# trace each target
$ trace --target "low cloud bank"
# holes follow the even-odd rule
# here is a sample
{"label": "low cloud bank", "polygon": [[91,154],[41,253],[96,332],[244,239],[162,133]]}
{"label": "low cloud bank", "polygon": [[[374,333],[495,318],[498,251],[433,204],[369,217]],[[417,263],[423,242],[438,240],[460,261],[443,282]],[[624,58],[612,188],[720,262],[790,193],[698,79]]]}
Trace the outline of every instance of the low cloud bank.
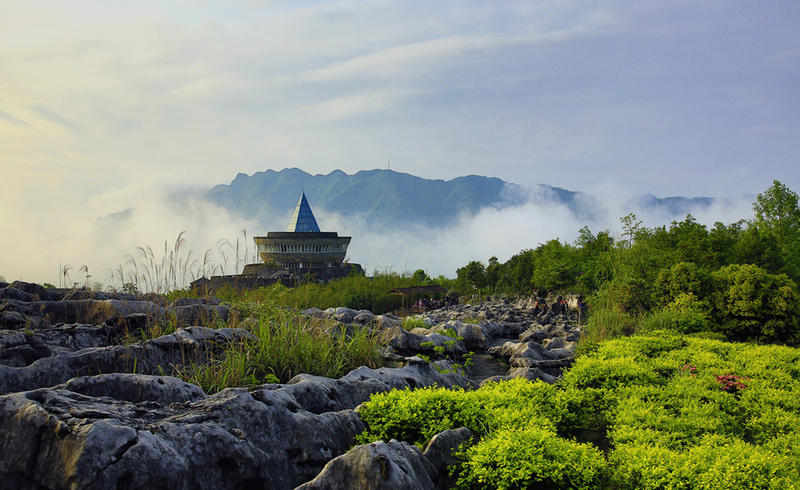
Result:
{"label": "low cloud bank", "polygon": [[[87,265],[91,283],[121,285],[120,266],[127,280],[132,279],[130,257],[143,262],[141,247],[147,252],[149,246],[157,263],[166,254],[174,253],[175,240],[183,230],[186,241],[178,252],[186,270],[177,274],[179,283],[202,273],[204,254],[208,251],[206,272],[220,273],[222,263],[227,274],[241,268],[244,263],[256,261],[252,236],[272,230],[284,230],[288,216],[283,214],[261,217],[260,221],[234,215],[202,198],[200,192],[159,188],[150,186],[114,191],[92,197],[84,202],[65,203],[47,202],[21,209],[7,216],[9,237],[17,237],[4,243],[0,273],[8,280],[20,279],[59,285],[59,281],[83,284],[86,278],[80,267]],[[564,204],[555,204],[545,190],[515,187],[508,192],[509,205],[499,208],[485,208],[476,214],[460,216],[455,225],[445,228],[410,226],[386,232],[358,216],[343,216],[312,205],[321,228],[353,237],[348,254],[351,261],[362,264],[370,275],[373,271],[412,272],[420,267],[430,275],[455,276],[455,270],[472,260],[487,261],[493,255],[503,262],[516,253],[552,239],[573,242],[582,226],[588,226],[594,232],[607,229],[618,235],[619,218],[631,212],[628,198],[612,186],[599,187],[586,195],[578,195],[571,208]],[[728,223],[752,217],[752,199],[714,200],[712,205],[690,210],[696,220],[708,226],[717,221]],[[663,208],[633,210],[647,227],[684,219],[685,214],[672,214]],[[70,267],[67,278],[63,273],[64,266]],[[575,205],[584,211],[576,214]]]}

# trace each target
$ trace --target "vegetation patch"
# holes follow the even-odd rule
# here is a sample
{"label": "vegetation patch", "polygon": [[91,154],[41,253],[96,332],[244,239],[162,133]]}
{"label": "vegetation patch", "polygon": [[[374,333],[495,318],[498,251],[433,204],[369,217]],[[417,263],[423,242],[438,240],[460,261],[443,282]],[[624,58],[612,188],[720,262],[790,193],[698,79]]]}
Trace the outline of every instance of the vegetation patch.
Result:
{"label": "vegetation patch", "polygon": [[378,352],[382,339],[368,328],[356,325],[339,331],[329,322],[298,315],[290,310],[262,304],[238,304],[239,316],[245,320],[232,319],[228,326],[246,329],[252,335],[250,339],[230,346],[216,358],[201,364],[195,363],[180,370],[179,376],[189,382],[199,385],[209,394],[225,388],[268,383],[286,382],[296,375],[304,373],[334,378],[339,377],[360,366],[379,367],[381,362]]}
{"label": "vegetation patch", "polygon": [[796,488],[800,478],[800,377],[800,349],[781,346],[734,343],[661,331],[600,342],[592,351],[581,356],[557,386],[520,379],[486,385],[475,391],[450,390],[435,388],[396,391],[374,395],[359,411],[368,428],[360,437],[362,442],[394,438],[423,445],[437,432],[465,426],[476,432],[478,442],[457,452],[459,464],[452,469],[459,488]]}

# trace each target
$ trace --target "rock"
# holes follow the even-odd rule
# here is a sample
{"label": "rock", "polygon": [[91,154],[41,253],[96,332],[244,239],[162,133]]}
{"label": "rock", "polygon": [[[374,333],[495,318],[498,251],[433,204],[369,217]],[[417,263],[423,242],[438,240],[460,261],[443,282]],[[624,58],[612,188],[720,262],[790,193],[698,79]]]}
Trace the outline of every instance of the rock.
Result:
{"label": "rock", "polygon": [[474,433],[468,428],[461,427],[461,428],[447,430],[436,435],[429,441],[423,451],[423,455],[430,462],[434,469],[434,473],[438,476],[436,483],[438,488],[443,489],[450,488],[454,482],[450,481],[448,467],[455,465],[457,461],[453,454],[458,449],[464,444],[470,444],[474,437]]}
{"label": "rock", "polygon": [[147,401],[157,402],[161,404],[166,404],[199,400],[205,398],[205,394],[201,388],[174,377],[168,376],[155,376],[136,374],[114,373],[92,376],[71,378],[63,387],[67,390],[93,397],[106,397],[136,403]]}
{"label": "rock", "polygon": [[377,324],[378,330],[385,330],[390,329],[394,327],[402,328],[402,320],[397,319],[387,315],[379,315],[374,318]]}
{"label": "rock", "polygon": [[174,325],[183,326],[210,325],[220,322],[224,323],[227,321],[229,313],[229,306],[219,305],[199,304],[176,306],[166,308],[164,317],[176,323]]}
{"label": "rock", "polygon": [[352,323],[357,313],[356,311],[348,308],[340,307],[336,308],[334,318],[338,321],[342,323]]}
{"label": "rock", "polygon": [[18,290],[28,294],[32,296],[36,299],[43,300],[50,299],[47,289],[40,285],[39,284],[23,282],[24,281],[15,281],[9,284],[8,288]]}
{"label": "rock", "polygon": [[[75,378],[60,386],[0,396],[0,474],[4,488],[244,488],[248,487],[290,489],[315,477],[327,462],[346,451],[364,427],[354,408],[368,399],[370,394],[395,388],[430,386],[469,386],[469,380],[460,376],[439,374],[424,362],[397,369],[383,368],[376,370],[361,367],[336,380],[308,375],[298,376],[287,385],[264,385],[250,391],[234,387],[206,397],[199,388],[169,377],[116,374]],[[395,462],[400,472],[389,480],[394,482],[409,468],[416,471],[418,464]]]}
{"label": "rock", "polygon": [[364,325],[374,322],[376,317],[371,312],[365,311],[359,313],[354,317],[354,321],[359,324]]}
{"label": "rock", "polygon": [[565,344],[564,337],[552,337],[554,338],[545,339],[541,342],[543,346],[550,350],[564,348]]}
{"label": "rock", "polygon": [[104,398],[89,397],[63,389],[44,389],[0,397],[0,451],[5,455],[0,462],[0,476],[6,488],[243,488],[247,487],[289,489],[313,477],[329,459],[345,451],[364,426],[352,410],[317,415],[304,411],[289,399],[274,398],[271,404],[256,400],[244,390],[231,389],[197,401],[164,405],[154,403],[136,404]]}
{"label": "rock", "polygon": [[285,392],[290,394],[307,410],[313,413],[320,413],[353,408],[369,398],[372,394],[396,389],[419,388],[436,385],[446,387],[460,387],[465,388],[474,387],[470,380],[460,375],[452,373],[440,373],[423,360],[418,358],[402,368],[385,368],[373,369],[361,367],[351,371],[346,375],[336,380],[307,374],[302,374],[292,378],[284,388]]}
{"label": "rock", "polygon": [[12,330],[24,328],[29,323],[26,318],[22,313],[15,311],[2,311],[0,314],[0,328]]}
{"label": "rock", "polygon": [[458,336],[463,337],[463,341],[466,349],[470,351],[485,350],[489,341],[483,329],[480,325],[470,324],[465,324],[456,320],[447,324],[452,328],[453,328]]}
{"label": "rock", "polygon": [[22,290],[11,287],[6,287],[1,289],[0,290],[0,300],[5,299],[9,299],[19,301],[29,302],[37,300],[35,296]]}
{"label": "rock", "polygon": [[[447,353],[459,355],[467,352],[465,347],[463,341],[459,340],[453,344],[449,344],[456,339],[436,333],[432,333],[427,335],[421,335],[406,331],[400,327],[395,326],[388,329],[384,332],[385,338],[388,342],[388,346],[397,353],[417,353],[421,352],[434,353],[434,347],[444,347]],[[434,345],[426,346],[422,346],[430,341]]]}
{"label": "rock", "polygon": [[319,309],[319,308],[314,307],[304,310],[303,309],[300,313],[304,315],[310,316],[316,318],[325,318],[326,316],[325,312],[324,311]]}
{"label": "rock", "polygon": [[105,347],[89,348],[76,351],[63,350],[55,351],[50,357],[42,357],[23,367],[0,365],[0,394],[28,390],[60,384],[73,377],[102,373],[134,372],[142,374],[172,373],[175,366],[182,366],[190,362],[203,362],[209,352],[222,349],[231,342],[244,339],[251,334],[243,330],[226,328],[213,330],[203,327],[192,327],[185,329],[179,329],[174,333],[129,346],[115,345]]}
{"label": "rock", "polygon": [[332,460],[325,466],[320,474],[311,481],[297,488],[298,490],[351,489],[375,490],[379,489],[394,490],[422,490],[435,488],[432,476],[435,472],[433,467],[416,447],[408,443],[392,440],[387,443],[380,441],[355,447],[343,455]]}

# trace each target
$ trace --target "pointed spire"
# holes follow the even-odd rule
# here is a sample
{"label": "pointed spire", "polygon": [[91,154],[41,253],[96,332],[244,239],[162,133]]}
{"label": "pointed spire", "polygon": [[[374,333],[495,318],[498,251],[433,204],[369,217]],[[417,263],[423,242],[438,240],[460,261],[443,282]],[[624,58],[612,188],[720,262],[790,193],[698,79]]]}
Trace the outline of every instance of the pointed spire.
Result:
{"label": "pointed spire", "polygon": [[288,227],[286,231],[293,232],[320,232],[320,231],[312,211],[303,191],[298,202]]}

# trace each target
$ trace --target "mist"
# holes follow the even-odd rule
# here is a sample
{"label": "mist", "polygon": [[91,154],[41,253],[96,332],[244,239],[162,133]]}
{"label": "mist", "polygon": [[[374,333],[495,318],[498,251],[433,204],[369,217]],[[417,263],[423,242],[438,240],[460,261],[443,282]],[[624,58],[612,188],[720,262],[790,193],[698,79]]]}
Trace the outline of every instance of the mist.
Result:
{"label": "mist", "polygon": [[[175,241],[181,232],[185,232],[179,253],[186,266],[177,279],[183,285],[202,275],[239,272],[245,263],[257,262],[252,236],[285,229],[291,213],[274,213],[254,219],[235,215],[205,199],[201,190],[150,184],[92,195],[84,201],[44,202],[8,214],[8,235],[19,238],[5,242],[0,272],[9,281],[18,279],[41,283],[116,286],[134,280],[132,260],[142,261],[142,250],[150,250],[157,262],[174,251]],[[410,273],[423,268],[429,275],[454,277],[456,269],[473,260],[487,261],[493,255],[503,262],[522,250],[533,248],[552,239],[573,243],[582,227],[587,226],[594,232],[608,230],[619,237],[619,218],[633,211],[646,227],[657,226],[686,218],[659,208],[639,210],[630,209],[630,196],[612,184],[604,183],[588,191],[581,206],[592,211],[576,213],[566,205],[554,204],[546,190],[509,185],[504,206],[484,208],[476,214],[460,216],[454,225],[442,228],[413,225],[385,231],[388,227],[369,223],[360,215],[345,216],[331,212],[311,203],[321,229],[353,237],[347,255],[351,262],[361,264],[367,273],[384,272]],[[752,217],[751,198],[717,200],[710,206],[692,209],[691,213],[698,222],[711,227],[717,221],[728,223]],[[88,282],[82,266],[88,267]]]}

